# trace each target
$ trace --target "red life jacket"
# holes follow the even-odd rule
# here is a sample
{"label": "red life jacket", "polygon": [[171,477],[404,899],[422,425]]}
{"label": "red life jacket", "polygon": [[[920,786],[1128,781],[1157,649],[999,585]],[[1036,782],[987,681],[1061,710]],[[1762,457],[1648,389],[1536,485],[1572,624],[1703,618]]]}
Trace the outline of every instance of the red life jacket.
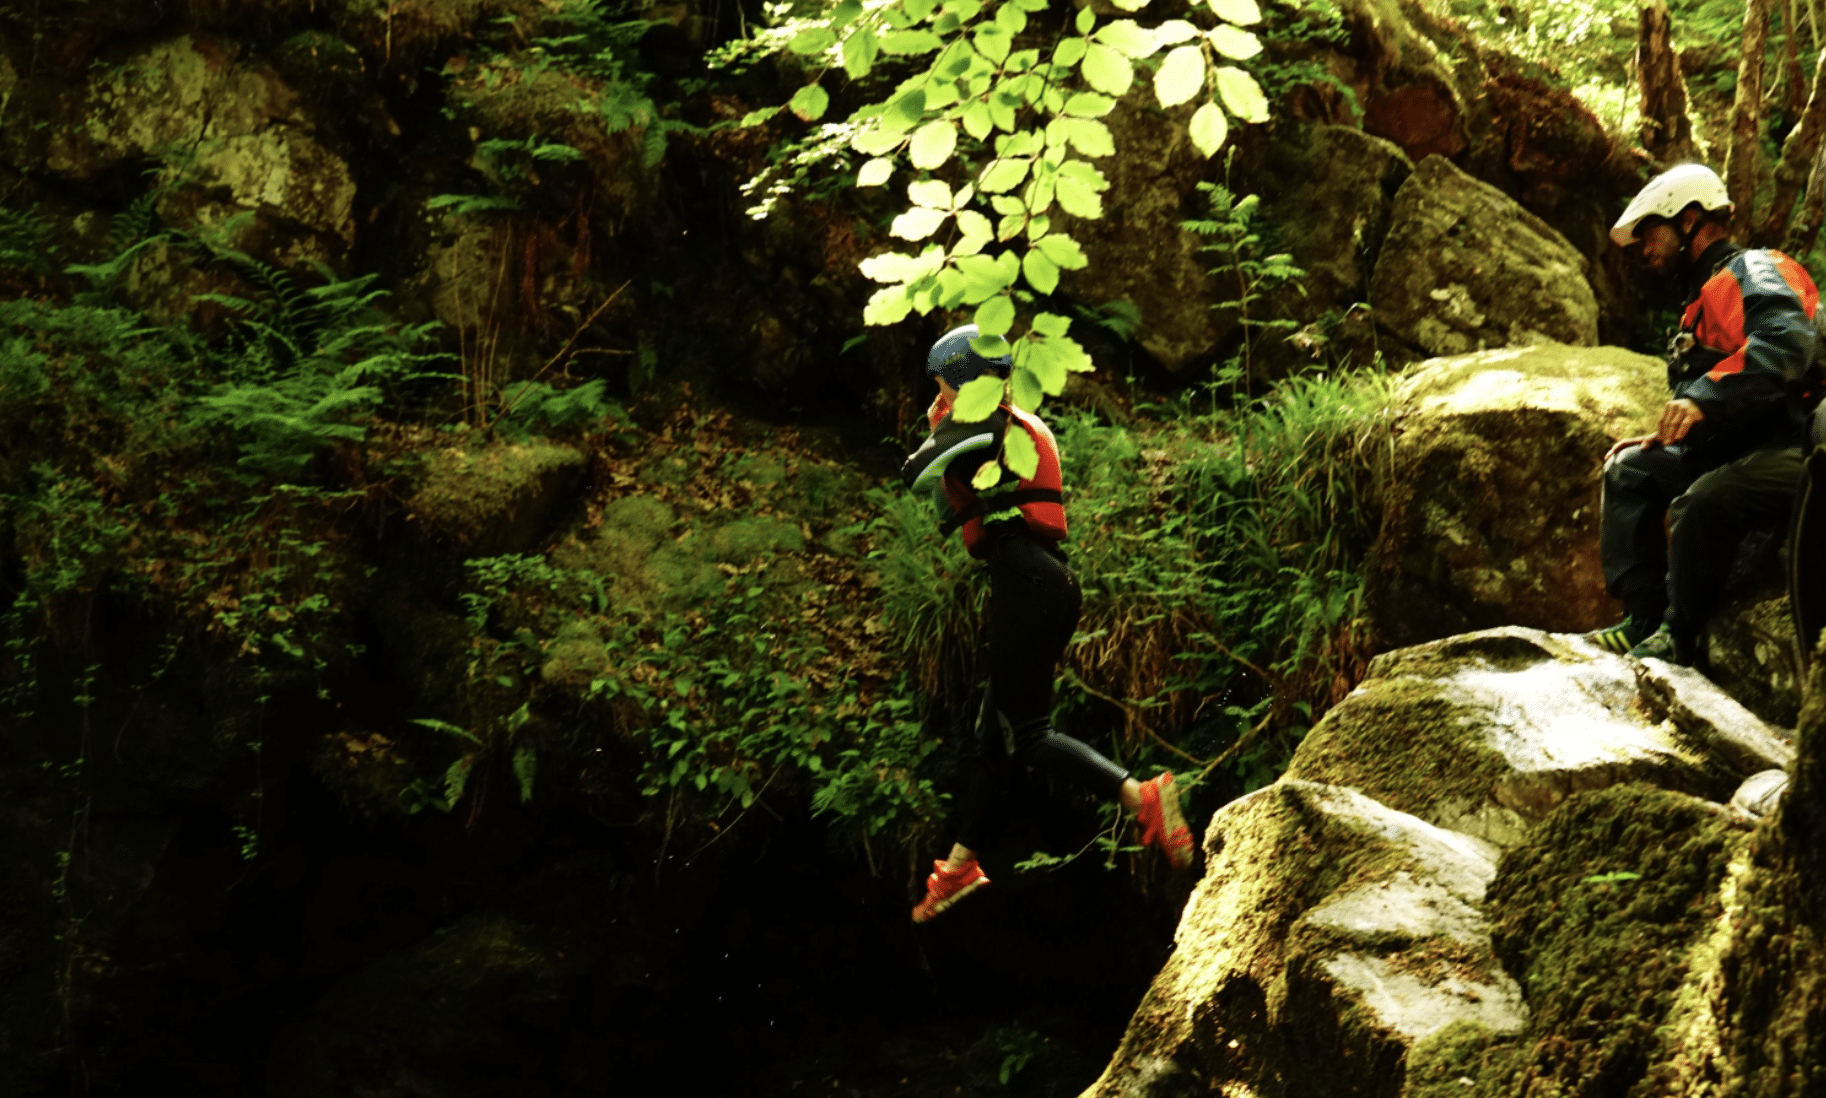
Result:
{"label": "red life jacket", "polygon": [[[1038,451],[1039,463],[1033,478],[1021,478],[1013,491],[1001,497],[992,497],[987,507],[965,479],[947,474],[942,482],[956,516],[943,527],[945,533],[961,524],[965,546],[971,555],[986,560],[993,546],[985,536],[983,515],[1015,505],[1030,532],[1059,542],[1067,537],[1066,519],[1062,501],[1062,478],[1056,438],[1039,418],[1003,402],[999,408],[1030,435]],[[934,430],[951,408],[942,397],[934,401],[928,411],[929,424]]]}

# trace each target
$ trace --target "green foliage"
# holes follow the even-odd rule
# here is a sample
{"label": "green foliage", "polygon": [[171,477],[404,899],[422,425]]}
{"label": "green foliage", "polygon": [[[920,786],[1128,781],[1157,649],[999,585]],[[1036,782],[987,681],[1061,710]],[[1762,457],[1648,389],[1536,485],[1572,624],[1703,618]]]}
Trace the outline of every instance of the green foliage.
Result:
{"label": "green foliage", "polygon": [[1297,286],[1306,273],[1293,265],[1291,255],[1280,253],[1263,256],[1264,234],[1254,221],[1259,209],[1259,196],[1236,197],[1226,186],[1213,182],[1200,182],[1197,187],[1210,200],[1211,217],[1181,223],[1186,230],[1212,239],[1200,249],[1219,263],[1213,271],[1226,298],[1213,304],[1214,309],[1236,311],[1243,334],[1240,355],[1219,372],[1216,381],[1221,386],[1233,386],[1240,382],[1246,392],[1251,388],[1253,373],[1253,352],[1261,332],[1292,331],[1298,324],[1286,318],[1264,318],[1259,305],[1266,296],[1287,285]]}
{"label": "green foliage", "polygon": [[543,434],[564,431],[612,420],[623,430],[632,425],[621,405],[607,396],[607,382],[595,379],[568,389],[558,389],[546,382],[526,381],[510,385],[502,395],[503,412],[496,421],[497,427],[516,437],[526,437],[536,429]]}
{"label": "green foliage", "polygon": [[8,205],[0,205],[0,271],[16,271],[39,278],[54,271],[59,250],[52,240],[55,227],[54,222],[36,210],[16,208]]}
{"label": "green foliage", "polygon": [[[1208,157],[1226,145],[1231,118],[1249,124],[1268,120],[1268,100],[1253,75],[1237,65],[1259,55],[1263,45],[1250,27],[1263,22],[1257,0],[1214,0],[1196,22],[1172,18],[1148,27],[1126,17],[1103,22],[1088,8],[1079,10],[1068,26],[1053,28],[1047,0],[900,0],[876,6],[843,0],[817,18],[789,19],[758,35],[755,49],[790,51],[815,66],[814,81],[837,71],[857,83],[879,70],[911,71],[885,95],[799,141],[743,189],[758,202],[749,213],[764,218],[780,196],[804,185],[813,167],[857,155],[868,158],[856,172],[857,187],[883,187],[905,166],[907,208],[892,221],[889,234],[922,250],[879,254],[861,261],[863,275],[881,284],[864,311],[865,324],[892,325],[911,315],[971,306],[981,335],[972,346],[988,358],[1012,352],[1015,367],[1005,397],[1028,411],[1063,390],[1069,372],[1090,370],[1090,359],[1069,333],[1071,320],[1038,305],[1058,288],[1062,272],[1085,268],[1089,259],[1065,228],[1071,218],[1100,219],[1109,182],[1094,162],[1116,154],[1114,138],[1104,119],[1136,79],[1137,65],[1152,65],[1153,98],[1163,110],[1202,99],[1187,123],[1190,140]],[[804,121],[817,122],[830,100],[814,83],[796,93],[789,107]],[[986,382],[952,413],[961,422],[983,419],[997,406]],[[1011,425],[1003,459],[1015,472],[1032,473]],[[1030,29],[1052,35],[1051,49],[1021,48]],[[1116,0],[1123,13],[1143,10],[1146,0]],[[744,123],[762,122],[776,111],[755,112]],[[1017,321],[1025,310],[1032,321],[1017,335]]]}
{"label": "green foliage", "polygon": [[452,355],[424,350],[437,323],[399,326],[379,308],[387,292],[373,288],[376,274],[341,280],[325,266],[317,269],[325,284],[303,289],[289,273],[226,250],[217,254],[267,291],[256,300],[211,293],[196,298],[239,312],[224,356],[226,379],[202,396],[191,416],[201,426],[226,425],[241,437],[240,465],[267,478],[298,478],[315,455],[335,441],[360,441],[367,432],[361,421],[390,399],[398,401],[412,383],[455,376],[432,368],[452,361]]}

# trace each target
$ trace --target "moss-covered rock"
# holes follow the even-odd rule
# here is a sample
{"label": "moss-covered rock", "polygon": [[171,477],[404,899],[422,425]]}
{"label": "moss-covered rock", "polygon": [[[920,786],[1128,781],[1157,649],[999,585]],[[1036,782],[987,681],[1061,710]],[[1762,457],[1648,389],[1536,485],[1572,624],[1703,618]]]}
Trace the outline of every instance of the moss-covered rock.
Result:
{"label": "moss-covered rock", "polygon": [[1527,845],[1508,851],[1487,893],[1496,948],[1527,994],[1530,1016],[1526,1033],[1508,1037],[1461,1026],[1417,1048],[1409,1060],[1408,1096],[1541,1094],[1568,1095],[1716,1094],[1694,1071],[1712,1056],[1717,1034],[1709,1013],[1721,942],[1729,939],[1732,886],[1729,870],[1741,855],[1749,831],[1715,805],[1637,784],[1575,796],[1545,821]]}
{"label": "moss-covered rock", "polygon": [[[1709,758],[1698,735],[1684,738],[1643,707],[1631,663],[1576,639],[1513,628],[1470,634],[1381,656],[1374,660],[1363,684],[1322,719],[1297,750],[1288,777],[1350,785],[1400,811],[1507,846],[1520,841],[1527,830],[1573,793],[1639,779],[1724,800],[1742,777],[1767,764]],[[1715,690],[1705,696],[1750,719]]]}
{"label": "moss-covered rock", "polygon": [[1205,839],[1208,870],[1181,918],[1175,954],[1149,989],[1108,1069],[1086,1095],[1104,1098],[1217,1093],[1282,1098],[1315,1094],[1388,1095],[1397,1094],[1406,1047],[1463,1018],[1494,1032],[1518,1032],[1525,1019],[1517,991],[1496,961],[1478,905],[1495,866],[1494,850],[1474,838],[1438,829],[1341,787],[1285,780],[1225,807],[1214,817]]}
{"label": "moss-covered rock", "polygon": [[1380,326],[1426,354],[1449,355],[1545,342],[1588,345],[1597,343],[1597,302],[1586,276],[1587,261],[1555,230],[1494,187],[1473,178],[1439,155],[1422,160],[1396,195],[1390,228],[1370,283],[1370,299]]}
{"label": "moss-covered rock", "polygon": [[1660,362],[1616,348],[1581,348],[1550,344],[1429,361],[1412,368],[1402,381],[1404,409],[1383,501],[1384,524],[1368,560],[1365,597],[1381,647],[1406,646],[1474,629],[1511,624],[1580,632],[1610,624],[1620,612],[1604,590],[1598,546],[1601,459],[1612,441],[1649,428],[1666,395]]}
{"label": "moss-covered rock", "polygon": [[460,444],[425,455],[426,466],[406,504],[406,514],[424,540],[448,547],[469,558],[527,551],[544,538],[559,507],[566,501],[584,469],[584,456],[575,448],[542,439],[520,443],[501,441],[472,446]]}

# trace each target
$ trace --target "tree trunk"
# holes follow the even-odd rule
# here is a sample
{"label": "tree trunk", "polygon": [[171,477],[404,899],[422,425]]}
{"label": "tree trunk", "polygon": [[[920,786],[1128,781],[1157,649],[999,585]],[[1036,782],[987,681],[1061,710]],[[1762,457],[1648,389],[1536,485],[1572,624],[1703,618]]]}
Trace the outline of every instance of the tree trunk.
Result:
{"label": "tree trunk", "polygon": [[1726,187],[1735,207],[1730,229],[1732,238],[1740,242],[1748,239],[1752,224],[1762,117],[1763,65],[1768,29],[1767,0],[1746,0],[1740,61],[1724,175]]}
{"label": "tree trunk", "polygon": [[1697,158],[1687,109],[1688,97],[1678,58],[1671,45],[1671,17],[1665,0],[1653,0],[1641,8],[1636,63],[1640,81],[1641,144],[1654,161],[1662,164]]}
{"label": "tree trunk", "polygon": [[1795,0],[1785,0],[1784,13],[1784,66],[1787,113],[1790,119],[1799,116],[1809,100],[1807,81],[1799,60],[1799,24]]}
{"label": "tree trunk", "polygon": [[1814,162],[1800,214],[1790,228],[1783,250],[1796,257],[1803,256],[1816,242],[1823,222],[1826,222],[1826,143],[1822,143]]}
{"label": "tree trunk", "polygon": [[1783,146],[1780,159],[1774,171],[1774,191],[1767,209],[1759,220],[1753,239],[1760,245],[1771,245],[1782,238],[1795,201],[1813,168],[1826,131],[1826,54],[1822,54],[1818,61],[1810,95],[1798,122],[1790,132]]}

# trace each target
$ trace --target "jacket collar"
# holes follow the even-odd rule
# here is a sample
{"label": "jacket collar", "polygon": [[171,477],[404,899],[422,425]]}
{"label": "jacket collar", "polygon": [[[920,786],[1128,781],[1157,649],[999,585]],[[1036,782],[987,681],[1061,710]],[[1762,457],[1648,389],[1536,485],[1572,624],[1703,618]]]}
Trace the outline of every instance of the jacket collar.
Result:
{"label": "jacket collar", "polygon": [[1746,249],[1727,239],[1720,239],[1709,246],[1696,260],[1689,264],[1685,273],[1686,285],[1685,301],[1689,304],[1698,298],[1705,283],[1719,270]]}

